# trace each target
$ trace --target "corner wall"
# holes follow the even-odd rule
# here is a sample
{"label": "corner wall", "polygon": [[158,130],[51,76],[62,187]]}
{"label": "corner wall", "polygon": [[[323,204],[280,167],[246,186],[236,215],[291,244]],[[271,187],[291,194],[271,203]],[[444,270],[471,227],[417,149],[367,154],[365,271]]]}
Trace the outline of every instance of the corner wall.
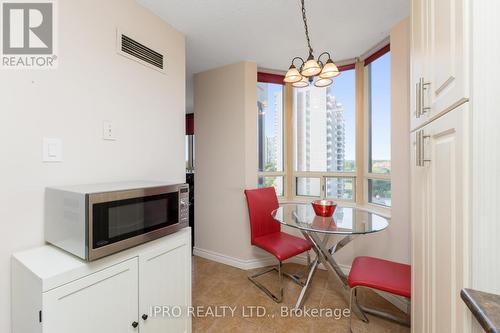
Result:
{"label": "corner wall", "polygon": [[[133,0],[66,0],[58,2],[58,13],[59,67],[54,70],[3,70],[0,74],[0,220],[3,236],[0,245],[0,325],[2,332],[10,332],[10,259],[11,253],[44,244],[44,187],[58,185],[144,179],[185,182],[184,146],[185,92],[185,37]],[[165,50],[167,59],[167,76],[115,53],[117,26],[154,49]],[[63,144],[63,163],[42,163],[42,137],[62,138]],[[102,136],[102,120],[112,120],[116,130],[117,141],[103,141]]]}
{"label": "corner wall", "polygon": [[227,258],[227,263],[244,269],[254,260],[266,255],[250,245],[250,230],[246,202],[243,190],[247,188],[255,188],[257,184],[257,116],[256,111],[257,67],[255,63],[245,61],[196,74],[195,81],[194,97],[196,145],[196,174],[195,209],[196,213],[195,234],[195,253],[213,259]]}
{"label": "corner wall", "polygon": [[390,33],[391,55],[391,187],[392,201],[390,227],[383,232],[361,237],[355,241],[355,249],[356,255],[368,255],[405,263],[410,263],[411,255],[410,248],[411,231],[410,218],[410,152],[408,148],[410,144],[410,130],[409,126],[410,120],[409,100],[410,40],[410,34],[409,17],[392,28]]}

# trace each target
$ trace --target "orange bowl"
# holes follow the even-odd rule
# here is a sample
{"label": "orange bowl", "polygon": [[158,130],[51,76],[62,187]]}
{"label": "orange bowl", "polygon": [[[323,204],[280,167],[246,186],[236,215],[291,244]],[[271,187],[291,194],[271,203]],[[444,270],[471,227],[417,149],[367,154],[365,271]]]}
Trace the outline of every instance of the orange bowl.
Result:
{"label": "orange bowl", "polygon": [[330,200],[316,200],[311,203],[316,215],[318,216],[327,217],[331,217],[336,209],[337,205],[334,201]]}

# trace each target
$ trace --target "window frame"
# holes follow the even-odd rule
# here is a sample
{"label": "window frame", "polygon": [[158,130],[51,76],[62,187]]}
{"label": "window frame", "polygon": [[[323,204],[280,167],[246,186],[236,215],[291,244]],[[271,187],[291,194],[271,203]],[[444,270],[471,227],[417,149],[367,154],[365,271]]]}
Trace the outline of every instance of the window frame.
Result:
{"label": "window frame", "polygon": [[391,180],[392,168],[390,173],[382,174],[384,173],[376,173],[370,172],[372,159],[371,152],[372,143],[371,145],[371,91],[370,87],[371,77],[370,64],[386,54],[390,52],[390,44],[387,44],[365,59],[363,71],[364,81],[364,103],[365,133],[364,164],[364,171],[365,169],[363,180],[364,194],[363,192],[364,199],[364,203],[369,206],[391,210],[391,206],[387,206],[379,203],[371,202],[370,191],[370,180],[379,180],[388,181],[392,185]]}
{"label": "window frame", "polygon": [[[282,112],[283,112],[282,117],[282,133],[285,138],[285,132],[287,128],[285,117],[286,113],[286,102],[286,87],[283,81],[284,77],[283,75],[273,74],[274,73],[257,72],[257,83],[265,83],[278,84],[283,86],[282,103],[283,103]],[[282,171],[261,171],[257,170],[257,185],[259,177],[282,177],[283,180],[282,183],[283,190],[281,195],[277,194],[279,199],[288,198],[286,170],[287,168],[287,149],[286,151],[287,144],[284,137],[282,141],[283,143],[282,149],[283,151],[283,167]],[[259,159],[259,155],[260,153],[259,148],[257,148],[257,159]],[[257,112],[257,123],[258,125],[258,114]],[[257,125],[257,132],[259,129]]]}
{"label": "window frame", "polygon": [[[291,195],[289,198],[292,200],[303,201],[314,199],[331,199],[340,202],[353,204],[356,203],[356,191],[358,178],[356,170],[353,172],[334,172],[312,171],[299,171],[295,170],[295,143],[293,139],[293,132],[295,121],[293,113],[293,89],[292,91],[292,104],[287,111],[291,113],[292,125],[292,159],[290,162],[292,166],[292,174],[289,180],[292,184]],[[326,178],[345,178],[353,180],[353,192],[352,199],[348,199],[326,198]],[[319,188],[320,196],[313,196],[297,195],[297,184],[298,178],[319,178],[320,180]],[[355,67],[355,63],[350,63],[342,66],[338,66],[340,72],[351,70],[356,71]],[[356,120],[358,115],[357,110],[358,106],[356,105],[355,114],[356,112]],[[356,169],[358,169],[358,164],[355,157]],[[357,149],[357,137],[356,139],[355,151]],[[356,103],[357,105],[357,99],[355,96]],[[357,97],[357,92],[354,93]],[[356,82],[355,84],[355,91],[356,89]]]}

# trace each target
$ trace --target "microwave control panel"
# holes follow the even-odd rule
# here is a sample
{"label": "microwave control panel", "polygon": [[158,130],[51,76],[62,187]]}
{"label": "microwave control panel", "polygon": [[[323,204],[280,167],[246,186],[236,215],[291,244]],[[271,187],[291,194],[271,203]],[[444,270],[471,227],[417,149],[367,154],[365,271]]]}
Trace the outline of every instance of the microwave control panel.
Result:
{"label": "microwave control panel", "polygon": [[182,186],[179,190],[179,206],[180,212],[179,217],[181,221],[188,221],[189,219],[189,189],[188,185],[184,185],[186,186]]}

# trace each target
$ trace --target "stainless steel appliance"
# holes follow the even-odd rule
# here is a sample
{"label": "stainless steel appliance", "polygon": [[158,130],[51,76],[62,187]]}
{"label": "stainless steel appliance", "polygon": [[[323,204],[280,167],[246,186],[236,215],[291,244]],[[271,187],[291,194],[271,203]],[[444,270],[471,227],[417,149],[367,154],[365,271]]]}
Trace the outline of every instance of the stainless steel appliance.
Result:
{"label": "stainless steel appliance", "polygon": [[172,233],[189,225],[189,189],[187,184],[172,184],[157,182],[138,181],[131,182],[53,187],[46,189],[45,225],[45,237],[46,241],[87,261],[91,261]]}

